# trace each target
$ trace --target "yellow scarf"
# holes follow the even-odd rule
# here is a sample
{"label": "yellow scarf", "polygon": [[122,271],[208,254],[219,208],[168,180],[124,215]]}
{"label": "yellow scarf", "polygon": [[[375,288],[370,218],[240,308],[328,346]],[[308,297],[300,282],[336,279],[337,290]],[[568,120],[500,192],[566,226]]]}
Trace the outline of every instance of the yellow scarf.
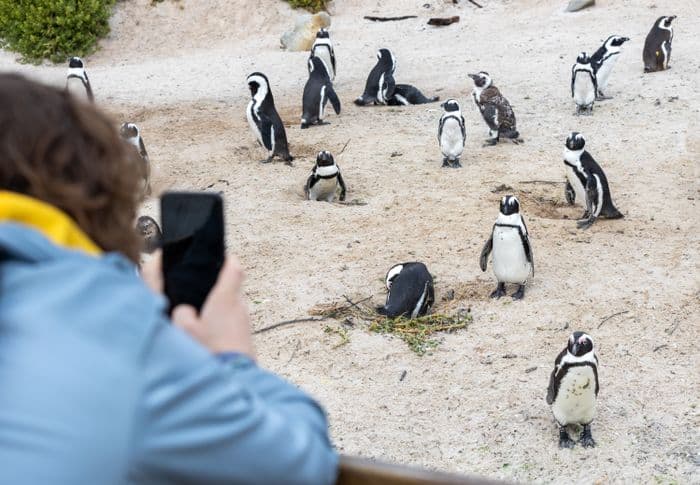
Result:
{"label": "yellow scarf", "polygon": [[42,201],[14,192],[0,190],[0,222],[14,222],[28,226],[38,231],[55,244],[70,249],[81,250],[91,255],[97,256],[102,253],[101,249],[89,238],[69,216],[60,210]]}

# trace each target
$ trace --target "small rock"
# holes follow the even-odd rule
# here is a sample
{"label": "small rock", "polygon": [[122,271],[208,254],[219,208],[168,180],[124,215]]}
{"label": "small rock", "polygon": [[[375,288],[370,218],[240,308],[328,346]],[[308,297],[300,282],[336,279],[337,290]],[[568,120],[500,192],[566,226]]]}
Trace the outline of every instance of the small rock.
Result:
{"label": "small rock", "polygon": [[571,0],[566,8],[566,12],[573,12],[595,5],[595,0]]}
{"label": "small rock", "polygon": [[534,367],[530,367],[526,369],[525,368],[525,373],[530,373],[536,370],[537,368],[537,366],[532,366]]}
{"label": "small rock", "polygon": [[453,289],[449,289],[445,294],[443,297],[444,302],[445,301],[449,301],[454,300],[455,294],[454,290]]}
{"label": "small rock", "polygon": [[320,12],[313,15],[305,13],[298,16],[295,25],[294,30],[286,32],[281,36],[280,40],[282,48],[289,51],[306,51],[310,49],[316,37],[318,30],[322,28],[328,28],[331,23],[330,15],[326,12]]}
{"label": "small rock", "polygon": [[395,152],[397,151],[393,152],[392,152],[390,156],[391,158],[398,157],[402,156],[403,154],[400,152]]}

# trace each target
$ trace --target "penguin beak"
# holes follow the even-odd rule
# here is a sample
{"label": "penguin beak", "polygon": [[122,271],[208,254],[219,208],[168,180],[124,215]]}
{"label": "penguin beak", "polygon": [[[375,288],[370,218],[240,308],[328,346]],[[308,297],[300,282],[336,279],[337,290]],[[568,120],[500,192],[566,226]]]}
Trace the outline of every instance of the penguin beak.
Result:
{"label": "penguin beak", "polygon": [[468,78],[469,77],[474,80],[479,76],[475,74],[468,74]]}
{"label": "penguin beak", "polygon": [[624,42],[626,42],[630,40],[629,38],[625,37],[623,37],[622,40]]}

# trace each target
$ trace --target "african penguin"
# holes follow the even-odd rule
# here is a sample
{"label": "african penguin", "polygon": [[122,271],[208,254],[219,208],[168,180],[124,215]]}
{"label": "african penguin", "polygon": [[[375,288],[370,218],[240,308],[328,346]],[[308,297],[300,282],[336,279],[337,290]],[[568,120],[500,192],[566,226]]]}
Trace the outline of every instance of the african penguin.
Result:
{"label": "african penguin", "polygon": [[75,97],[84,101],[94,102],[94,98],[91,86],[86,72],[84,63],[82,59],[78,57],[71,57],[69,60],[69,65],[67,73],[66,90]]}
{"label": "african penguin", "polygon": [[338,187],[340,187],[340,193],[339,200],[344,202],[346,195],[346,187],[339,168],[336,164],[331,153],[327,151],[322,151],[318,153],[315,166],[313,168],[304,188],[307,199],[315,201],[323,201],[332,202],[336,195]]}
{"label": "african penguin", "polygon": [[395,106],[402,105],[406,105],[425,104],[439,101],[439,96],[427,97],[417,88],[411,85],[405,84],[396,84],[393,93],[388,99],[386,104]]}
{"label": "african penguin", "polygon": [[489,134],[490,138],[486,141],[486,145],[494,145],[498,143],[501,135],[517,144],[523,141],[519,137],[519,133],[516,128],[516,119],[511,106],[507,99],[501,94],[497,87],[493,85],[492,80],[487,72],[482,71],[476,74],[471,74],[467,75],[474,81],[474,88],[472,94],[473,99],[489,129]]}
{"label": "african penguin", "polygon": [[341,108],[340,101],[334,89],[323,61],[319,58],[314,56],[308,59],[309,78],[304,88],[302,104],[303,110],[301,121],[301,129],[305,129],[314,124],[324,124],[323,120],[326,102],[330,100],[336,114],[340,114]]}
{"label": "african penguin", "polygon": [[611,99],[611,97],[605,95],[603,91],[607,86],[608,79],[622,49],[622,45],[630,39],[616,35],[611,35],[591,57],[591,63],[596,77],[597,85],[597,89],[596,100],[600,100]]}
{"label": "african penguin", "polygon": [[613,204],[607,179],[602,169],[588,152],[584,150],[585,138],[581,133],[571,132],[565,141],[564,160],[567,181],[565,189],[566,200],[571,204],[578,203],[585,206],[585,211],[577,225],[580,228],[589,228],[598,217],[613,219],[623,218],[623,216]]}
{"label": "african penguin", "polygon": [[426,266],[420,262],[408,262],[395,265],[387,272],[385,282],[388,292],[385,305],[377,308],[377,312],[390,318],[403,317],[415,318],[426,314],[434,303],[434,294],[433,279]]}
{"label": "african penguin", "polygon": [[486,271],[489,253],[493,252],[493,263],[494,273],[498,282],[497,288],[491,293],[490,298],[499,298],[506,294],[505,283],[513,283],[518,285],[518,290],[512,294],[513,299],[523,299],[525,284],[530,275],[534,276],[534,268],[533,255],[525,222],[519,211],[519,201],[515,196],[505,195],[500,202],[500,212],[489,237],[481,253],[480,264],[482,271]]}
{"label": "african penguin", "polygon": [[246,109],[246,114],[249,124],[259,143],[269,151],[269,157],[261,163],[270,163],[274,156],[279,156],[290,166],[293,159],[289,152],[285,128],[277,112],[267,77],[259,72],[254,72],[247,77],[247,81],[252,97]]}
{"label": "african penguin", "polygon": [[576,106],[575,114],[579,115],[583,113],[588,115],[592,114],[593,106],[596,99],[596,94],[598,91],[596,75],[590,59],[585,52],[581,52],[576,59],[576,63],[572,66],[571,89],[571,94]]}
{"label": "african penguin", "polygon": [[443,162],[442,167],[451,167],[455,168],[462,167],[459,160],[464,148],[466,138],[465,123],[458,102],[453,99],[449,99],[442,104],[444,112],[439,121],[438,134],[438,139],[443,156]]}
{"label": "african penguin", "polygon": [[362,106],[373,104],[385,104],[393,95],[395,87],[395,81],[393,77],[396,67],[396,60],[392,52],[389,49],[383,48],[377,52],[378,61],[368,76],[363,94],[354,101],[356,105]]}
{"label": "african penguin", "polygon": [[160,248],[162,244],[162,233],[156,221],[151,216],[140,216],[137,221],[136,226],[136,230],[143,240],[143,252],[149,254],[153,253],[156,249]]}
{"label": "african penguin", "polygon": [[120,128],[120,135],[129,145],[133,147],[138,154],[142,162],[141,166],[144,181],[143,190],[144,195],[150,195],[151,191],[150,180],[150,161],[139,129],[137,125],[129,122],[124,122]]}
{"label": "african penguin", "polygon": [[669,63],[671,55],[673,34],[672,22],[677,16],[662,16],[657,19],[646,38],[643,52],[644,72],[652,72],[665,70],[670,68]]}
{"label": "african penguin", "polygon": [[324,27],[318,31],[310,53],[310,57],[317,57],[322,60],[328,72],[329,77],[332,82],[335,78],[336,72],[336,61],[333,46],[331,42],[329,33]]}
{"label": "african penguin", "polygon": [[568,435],[566,427],[570,425],[582,425],[583,429],[579,438],[583,447],[594,447],[596,443],[592,437],[590,425],[595,416],[597,395],[599,391],[598,372],[598,360],[594,347],[592,338],[584,332],[576,331],[570,337],[566,347],[556,356],[554,368],[550,376],[546,401],[550,405],[555,419],[560,427],[559,434],[559,447],[564,448],[572,448],[576,444]]}

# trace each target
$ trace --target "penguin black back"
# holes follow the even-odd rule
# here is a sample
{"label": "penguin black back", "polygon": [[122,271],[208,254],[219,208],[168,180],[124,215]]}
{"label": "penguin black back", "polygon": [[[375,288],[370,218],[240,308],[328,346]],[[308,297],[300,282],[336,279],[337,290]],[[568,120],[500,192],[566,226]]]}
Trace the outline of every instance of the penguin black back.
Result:
{"label": "penguin black back", "polygon": [[341,108],[340,100],[335,92],[324,61],[320,58],[315,56],[311,56],[308,61],[309,73],[309,77],[304,89],[302,103],[302,110],[301,129],[307,128],[314,123],[323,124],[324,111],[326,103],[330,100],[336,114],[340,114]]}
{"label": "penguin black back", "polygon": [[427,314],[434,301],[434,294],[433,279],[425,265],[420,262],[408,262],[395,265],[389,270],[386,276],[386,285],[389,292],[384,306],[377,308],[377,312],[390,318],[402,316],[413,318]]}
{"label": "penguin black back", "polygon": [[657,19],[646,38],[643,52],[644,72],[653,72],[665,70],[669,68],[669,64],[673,37],[673,30],[672,23],[676,16],[662,16]]}
{"label": "penguin black back", "polygon": [[388,49],[382,47],[377,54],[378,60],[368,76],[363,94],[354,101],[356,105],[382,104],[392,97],[395,87],[395,82],[393,76],[396,66],[396,61],[392,52]]}

